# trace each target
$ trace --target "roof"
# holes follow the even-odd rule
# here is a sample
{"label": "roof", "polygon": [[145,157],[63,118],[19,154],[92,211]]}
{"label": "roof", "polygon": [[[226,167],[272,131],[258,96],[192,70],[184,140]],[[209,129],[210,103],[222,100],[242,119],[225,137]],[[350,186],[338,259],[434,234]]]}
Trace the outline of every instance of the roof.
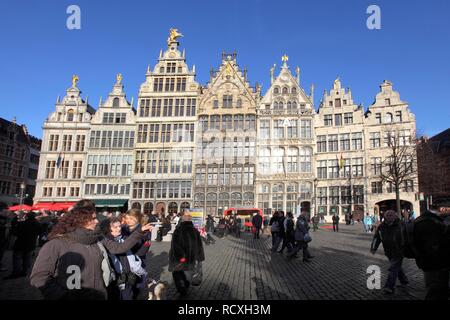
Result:
{"label": "roof", "polygon": [[441,152],[450,151],[450,128],[430,138],[428,141],[434,152],[440,153]]}

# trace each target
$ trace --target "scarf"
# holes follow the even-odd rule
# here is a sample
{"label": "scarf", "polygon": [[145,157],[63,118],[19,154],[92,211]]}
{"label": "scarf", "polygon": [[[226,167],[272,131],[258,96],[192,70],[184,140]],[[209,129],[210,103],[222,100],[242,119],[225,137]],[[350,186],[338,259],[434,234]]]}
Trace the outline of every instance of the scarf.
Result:
{"label": "scarf", "polygon": [[101,233],[98,231],[89,230],[84,228],[77,228],[76,230],[65,235],[64,237],[73,242],[79,243],[85,245],[91,245],[100,241],[102,237]]}

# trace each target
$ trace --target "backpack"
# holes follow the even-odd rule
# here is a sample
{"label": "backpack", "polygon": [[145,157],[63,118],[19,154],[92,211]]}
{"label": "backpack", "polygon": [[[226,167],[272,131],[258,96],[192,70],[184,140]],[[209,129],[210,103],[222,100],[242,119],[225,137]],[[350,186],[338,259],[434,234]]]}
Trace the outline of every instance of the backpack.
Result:
{"label": "backpack", "polygon": [[278,221],[274,221],[272,224],[271,228],[271,232],[279,232],[280,230],[279,222]]}
{"label": "backpack", "polygon": [[418,253],[414,243],[414,221],[409,221],[405,222],[401,222],[400,226],[401,240],[401,247],[402,253],[405,258],[414,259],[418,257]]}

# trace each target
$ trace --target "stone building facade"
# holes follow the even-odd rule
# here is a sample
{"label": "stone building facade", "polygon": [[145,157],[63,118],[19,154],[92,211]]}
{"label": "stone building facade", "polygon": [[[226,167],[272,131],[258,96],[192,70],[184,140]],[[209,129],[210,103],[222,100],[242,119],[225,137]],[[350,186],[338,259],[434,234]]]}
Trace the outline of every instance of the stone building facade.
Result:
{"label": "stone building facade", "polygon": [[256,205],[263,210],[267,216],[271,210],[281,210],[296,213],[303,209],[309,212],[313,198],[314,173],[313,169],[314,129],[314,119],[315,113],[312,95],[308,96],[300,85],[300,69],[296,68],[297,74],[293,76],[287,64],[288,57],[284,56],[280,74],[275,79],[274,74],[274,68],[271,69],[271,85],[262,99],[258,106],[257,115],[258,141],[257,146]]}
{"label": "stone building facade", "polygon": [[222,52],[222,60],[218,71],[210,71],[210,81],[203,90],[199,98],[198,121],[198,128],[196,136],[194,207],[204,208],[206,213],[214,215],[221,214],[228,208],[245,206],[250,207],[255,205],[256,151],[256,110],[260,95],[260,87],[251,88],[247,80],[247,69],[240,70],[236,58],[236,53],[227,54]]}
{"label": "stone building facade", "polygon": [[15,120],[9,121],[0,117],[0,208],[22,203],[32,204],[32,200],[35,194],[37,173],[37,164],[39,160],[41,144],[41,140],[29,135],[25,125],[18,125]]}
{"label": "stone building facade", "polygon": [[193,164],[197,105],[197,99],[200,87],[195,80],[195,65],[191,70],[186,63],[185,51],[180,52],[177,31],[172,29],[167,43],[168,48],[163,54],[161,50],[158,62],[152,71],[148,68],[145,82],[140,86],[136,127],[136,141],[134,153],[134,171],[132,181],[131,203],[133,207],[139,208],[147,214],[153,211],[157,213],[178,212],[183,208],[192,207]]}
{"label": "stone building facade", "polygon": [[[279,76],[274,76],[275,68],[271,69],[271,84],[262,98],[260,86],[251,87],[247,79],[247,70],[238,66],[235,53],[222,53],[222,60],[218,70],[211,70],[209,82],[203,87],[196,82],[195,65],[191,70],[187,64],[184,50],[180,52],[178,39],[183,35],[171,28],[166,51],[161,50],[155,68],[148,67],[145,81],[140,87],[136,114],[126,99],[119,77],[105,103],[101,103],[97,112],[81,97],[75,78],[64,99],[56,103],[56,109],[45,122],[35,202],[56,201],[74,201],[83,197],[95,199],[98,205],[117,204],[141,209],[145,214],[177,212],[184,208],[203,208],[205,213],[219,215],[231,207],[259,207],[269,214],[276,210],[317,213],[330,222],[332,214],[352,213],[359,219],[365,212],[380,213],[395,205],[395,188],[380,178],[381,166],[390,155],[388,144],[394,132],[403,145],[413,146],[415,131],[415,117],[388,81],[383,82],[373,104],[367,109],[354,103],[351,90],[343,88],[340,80],[336,79],[330,92],[325,91],[317,111],[314,104],[313,86],[308,96],[300,83],[300,69],[295,76],[290,72],[285,54]],[[399,187],[403,208],[420,209],[415,194],[418,190],[417,177],[412,176]],[[414,153],[408,162],[417,165]]]}
{"label": "stone building facade", "polygon": [[104,102],[100,101],[99,107],[91,120],[89,135],[86,140],[87,154],[83,171],[84,181],[83,198],[94,199],[99,210],[112,210],[123,211],[128,208],[128,203],[131,187],[131,178],[133,171],[133,156],[136,122],[136,112],[131,103],[127,101],[122,82],[122,75],[118,74],[112,90]]}
{"label": "stone building facade", "polygon": [[41,152],[36,190],[35,202],[73,202],[81,199],[84,176],[83,172],[87,153],[87,143],[89,134],[91,117],[95,114],[95,109],[90,106],[87,100],[82,99],[80,90],[77,86],[78,77],[74,76],[72,80],[72,86],[66,91],[66,95],[61,102],[58,97],[56,105],[55,111],[50,114],[43,126],[43,140]]}

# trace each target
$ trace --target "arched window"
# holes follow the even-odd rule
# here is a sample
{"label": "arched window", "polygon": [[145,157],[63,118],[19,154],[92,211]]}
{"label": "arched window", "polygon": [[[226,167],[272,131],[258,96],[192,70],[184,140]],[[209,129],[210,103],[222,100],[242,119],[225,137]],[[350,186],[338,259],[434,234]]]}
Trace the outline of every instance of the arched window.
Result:
{"label": "arched window", "polygon": [[283,210],[284,187],[284,184],[282,183],[277,183],[272,186],[272,208],[276,210]]}
{"label": "arched window", "polygon": [[274,94],[279,94],[279,92],[280,92],[278,87],[275,87],[274,90]]}
{"label": "arched window", "polygon": [[138,202],[136,202],[132,204],[132,209],[136,209],[141,210],[141,204]]}
{"label": "arched window", "polygon": [[297,92],[296,87],[294,87],[291,89],[291,93],[293,94],[296,94]]}
{"label": "arched window", "polygon": [[254,201],[254,194],[251,192],[248,192],[244,193],[243,197],[244,205],[252,205]]}
{"label": "arched window", "polygon": [[217,194],[215,193],[208,193],[206,197],[206,213],[212,215],[216,215],[217,213]]}
{"label": "arched window", "polygon": [[180,212],[184,211],[182,210],[184,209],[188,209],[190,208],[190,204],[187,202],[183,202],[182,204],[181,202],[180,208]]}
{"label": "arched window", "polygon": [[386,113],[385,119],[385,123],[392,123],[393,121],[393,117],[392,113]]}
{"label": "arched window", "polygon": [[288,183],[286,189],[286,203],[287,207],[286,208],[286,212],[290,212],[294,214],[296,213],[297,205],[297,197],[298,187],[297,183]]}
{"label": "arched window", "polygon": [[273,107],[275,110],[278,109],[278,102],[274,102]]}
{"label": "arched window", "polygon": [[264,193],[266,194],[270,193],[270,185],[268,184],[264,184],[260,185],[260,193]]}
{"label": "arched window", "polygon": [[229,199],[230,197],[228,193],[220,193],[219,196],[219,207],[226,208],[224,207],[229,208]]}
{"label": "arched window", "polygon": [[177,213],[178,211],[178,207],[177,203],[173,202],[171,202],[170,204],[169,202],[168,212],[169,214],[173,213]]}
{"label": "arched window", "polygon": [[288,89],[287,87],[283,87],[282,92],[283,94],[287,94],[289,90]]}
{"label": "arched window", "polygon": [[302,200],[306,200],[311,199],[312,189],[312,184],[309,182],[305,182],[301,184],[300,191],[300,199]]}
{"label": "arched window", "polygon": [[242,194],[237,192],[235,192],[231,194],[231,206],[234,207],[242,206]]}
{"label": "arched window", "polygon": [[119,107],[120,101],[121,100],[117,97],[113,99],[113,107]]}
{"label": "arched window", "polygon": [[202,193],[196,193],[194,197],[194,207],[204,207],[205,205],[205,195]]}
{"label": "arched window", "polygon": [[70,109],[69,111],[68,109],[67,117],[67,121],[69,122],[73,122],[74,120],[74,110]]}
{"label": "arched window", "polygon": [[292,104],[292,109],[297,109],[297,102],[294,101]]}
{"label": "arched window", "polygon": [[153,210],[153,204],[150,202],[148,202],[144,204],[144,208],[143,213],[149,215],[147,214],[151,214]]}
{"label": "arched window", "polygon": [[287,108],[289,111],[292,107],[292,105],[290,101],[287,103]]}

